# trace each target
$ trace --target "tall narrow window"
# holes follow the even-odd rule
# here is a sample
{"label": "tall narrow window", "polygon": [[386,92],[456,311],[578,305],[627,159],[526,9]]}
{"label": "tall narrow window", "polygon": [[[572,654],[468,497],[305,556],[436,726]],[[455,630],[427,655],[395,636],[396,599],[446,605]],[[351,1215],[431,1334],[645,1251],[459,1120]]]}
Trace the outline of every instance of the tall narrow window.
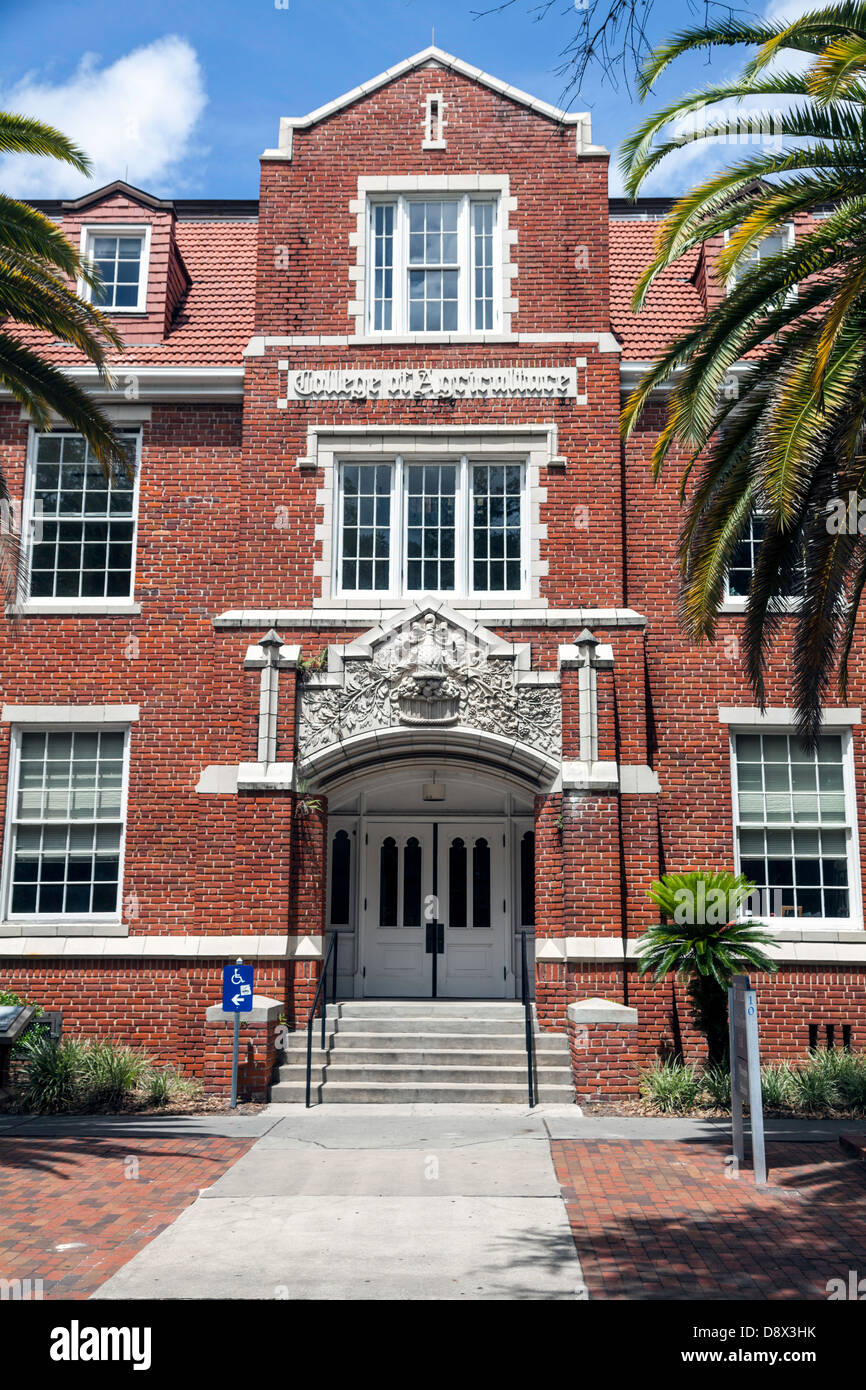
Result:
{"label": "tall narrow window", "polygon": [[414,202],[409,203],[409,332],[457,331],[458,327],[458,203],[454,201]]}
{"label": "tall narrow window", "polygon": [[472,204],[473,301],[474,313],[473,327],[477,331],[493,329],[494,295],[494,270],[493,247],[494,208],[492,203],[479,203]]}
{"label": "tall narrow window", "polygon": [[373,251],[373,330],[379,332],[388,332],[392,329],[393,313],[394,220],[395,209],[392,204],[381,204],[373,206],[373,224],[372,229]]}
{"label": "tall narrow window", "polygon": [[390,465],[346,465],[343,470],[342,485],[341,566],[343,589],[372,591],[388,589],[390,581],[390,523],[392,469]]}
{"label": "tall narrow window", "polygon": [[331,859],[331,900],[330,921],[333,926],[345,926],[350,922],[351,874],[351,838],[347,831],[341,829],[333,836]]}
{"label": "tall narrow window", "polygon": [[474,928],[489,928],[491,924],[491,860],[489,844],[485,838],[478,838],[473,847],[473,917],[472,924]]}
{"label": "tall narrow window", "polygon": [[422,893],[422,847],[417,837],[410,837],[404,849],[404,889],[403,926],[420,926],[422,919],[421,905]]}
{"label": "tall narrow window", "polygon": [[735,740],[737,839],[740,871],[770,896],[770,911],[797,918],[847,919],[851,916],[850,885],[851,830],[844,783],[845,756],[842,735],[821,735],[815,752],[804,749],[796,736],[784,734],[737,734]]}
{"label": "tall narrow window", "polygon": [[449,912],[448,927],[462,929],[467,926],[467,853],[465,841],[458,836],[450,843],[448,868],[449,874]]}
{"label": "tall narrow window", "polygon": [[31,598],[96,600],[130,598],[132,593],[136,464],[138,435],[124,436],[128,464],[115,466],[107,477],[82,435],[52,431],[35,437],[31,467],[31,530],[29,594]]}
{"label": "tall narrow window", "polygon": [[452,465],[411,465],[407,471],[406,587],[410,590],[453,590],[455,583],[456,467]]}
{"label": "tall narrow window", "polygon": [[521,545],[521,519],[522,493],[521,470],[518,465],[475,465],[472,470],[473,512],[473,588],[479,591],[519,590],[522,584]]}
{"label": "tall narrow window", "polygon": [[392,837],[387,837],[382,844],[380,852],[379,917],[379,926],[397,926],[399,854],[396,842]]}
{"label": "tall narrow window", "polygon": [[59,916],[116,915],[119,909],[120,865],[123,824],[123,796],[126,734],[122,732],[46,732],[24,731],[18,747],[11,853],[12,860],[10,915]]}

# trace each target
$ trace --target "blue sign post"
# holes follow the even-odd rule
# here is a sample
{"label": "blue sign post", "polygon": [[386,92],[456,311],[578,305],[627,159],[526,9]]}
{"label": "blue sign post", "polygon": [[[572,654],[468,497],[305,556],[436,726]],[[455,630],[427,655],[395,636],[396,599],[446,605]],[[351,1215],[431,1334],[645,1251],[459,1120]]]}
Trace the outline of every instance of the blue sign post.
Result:
{"label": "blue sign post", "polygon": [[232,1063],[231,1108],[237,1108],[237,1092],[239,1045],[239,1020],[241,1012],[251,1012],[253,1004],[254,966],[243,964],[239,957],[235,964],[223,968],[223,994],[222,1003],[223,1011],[234,1013],[234,1033]]}

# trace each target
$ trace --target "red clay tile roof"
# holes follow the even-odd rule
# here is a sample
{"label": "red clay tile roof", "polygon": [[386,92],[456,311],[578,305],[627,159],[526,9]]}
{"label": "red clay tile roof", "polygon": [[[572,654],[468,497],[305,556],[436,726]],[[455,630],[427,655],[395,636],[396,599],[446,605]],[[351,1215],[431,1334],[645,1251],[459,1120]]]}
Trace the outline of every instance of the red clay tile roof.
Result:
{"label": "red clay tile roof", "polygon": [[647,361],[656,358],[673,337],[693,324],[703,314],[703,307],[692,277],[697,261],[698,251],[690,252],[662,275],[650,293],[641,314],[635,315],[630,308],[631,297],[640,272],[651,258],[659,222],[636,220],[610,220],[610,286],[612,327],[622,343],[622,360]]}
{"label": "red clay tile roof", "polygon": [[[242,353],[253,333],[257,226],[255,222],[212,221],[178,221],[176,229],[177,244],[191,279],[191,287],[165,340],[130,344],[123,354],[110,353],[112,363],[133,365],[220,366],[242,365]],[[15,334],[29,345],[40,348],[58,365],[77,365],[85,360],[75,348],[50,342],[47,335],[18,327]]]}

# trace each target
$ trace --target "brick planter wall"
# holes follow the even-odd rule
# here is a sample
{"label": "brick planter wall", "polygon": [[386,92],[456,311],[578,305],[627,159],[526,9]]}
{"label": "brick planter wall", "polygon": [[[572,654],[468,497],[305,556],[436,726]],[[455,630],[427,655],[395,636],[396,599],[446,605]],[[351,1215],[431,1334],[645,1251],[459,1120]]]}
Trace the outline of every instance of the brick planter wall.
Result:
{"label": "brick planter wall", "polygon": [[[244,1100],[267,1101],[276,1064],[278,1051],[277,1041],[278,1021],[283,1008],[279,1001],[255,995],[251,1012],[240,1015],[238,1082],[238,1099]],[[219,1005],[206,1010],[203,1087],[207,1093],[230,1094],[231,1084],[234,1026],[234,1016],[223,1012]]]}
{"label": "brick planter wall", "polygon": [[577,1102],[626,1099],[638,1095],[639,1052],[637,1048],[638,1011],[605,999],[588,999],[568,1006],[568,1036]]}

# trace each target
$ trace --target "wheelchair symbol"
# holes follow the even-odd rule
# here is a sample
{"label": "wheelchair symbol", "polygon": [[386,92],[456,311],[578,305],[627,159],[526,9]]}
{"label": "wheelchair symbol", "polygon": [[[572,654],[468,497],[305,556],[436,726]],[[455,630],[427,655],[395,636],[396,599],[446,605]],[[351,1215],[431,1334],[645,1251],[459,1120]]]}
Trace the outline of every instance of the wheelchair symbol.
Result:
{"label": "wheelchair symbol", "polygon": [[242,984],[244,982],[244,978],[236,968],[231,978],[231,983],[234,985]]}

